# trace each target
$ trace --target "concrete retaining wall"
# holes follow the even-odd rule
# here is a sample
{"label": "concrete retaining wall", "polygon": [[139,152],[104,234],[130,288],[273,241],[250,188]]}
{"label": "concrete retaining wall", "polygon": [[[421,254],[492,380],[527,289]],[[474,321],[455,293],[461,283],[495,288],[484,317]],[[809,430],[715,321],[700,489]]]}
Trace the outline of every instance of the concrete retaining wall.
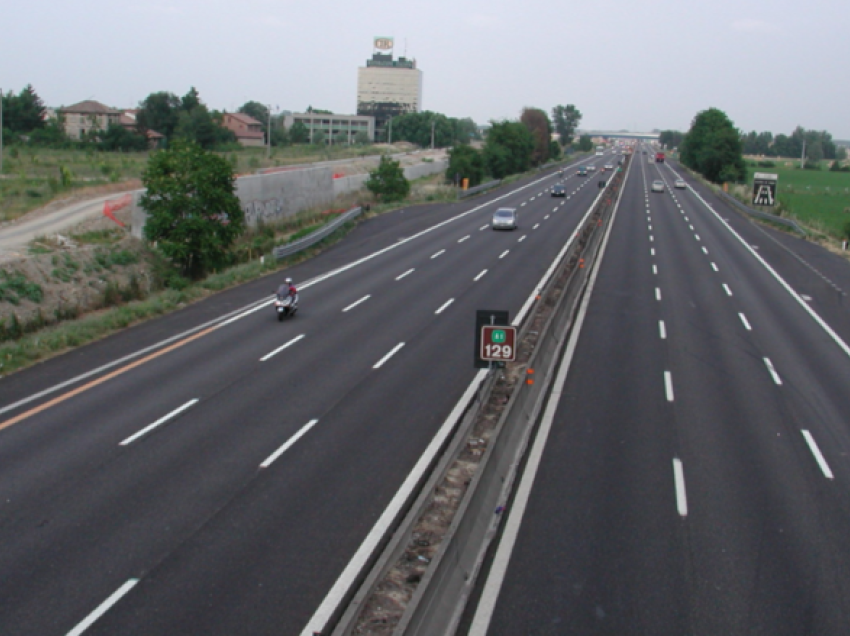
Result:
{"label": "concrete retaining wall", "polygon": [[[246,223],[253,227],[259,222],[271,222],[293,215],[310,208],[329,208],[338,196],[362,190],[369,174],[360,174],[334,179],[334,168],[328,165],[281,172],[244,176],[236,179],[236,192],[246,216]],[[446,171],[447,161],[435,161],[404,167],[405,177],[411,180]],[[131,234],[140,239],[147,215],[138,203],[143,190],[133,192],[132,226]]]}

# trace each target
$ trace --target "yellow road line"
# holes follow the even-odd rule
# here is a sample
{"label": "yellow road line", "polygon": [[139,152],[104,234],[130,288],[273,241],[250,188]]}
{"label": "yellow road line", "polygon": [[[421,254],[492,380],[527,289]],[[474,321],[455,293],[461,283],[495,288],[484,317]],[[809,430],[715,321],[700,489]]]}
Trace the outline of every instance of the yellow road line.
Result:
{"label": "yellow road line", "polygon": [[69,399],[158,357],[185,345],[217,329],[219,326],[213,326],[166,347],[147,356],[89,382],[12,418],[0,423],[0,430],[4,429]]}

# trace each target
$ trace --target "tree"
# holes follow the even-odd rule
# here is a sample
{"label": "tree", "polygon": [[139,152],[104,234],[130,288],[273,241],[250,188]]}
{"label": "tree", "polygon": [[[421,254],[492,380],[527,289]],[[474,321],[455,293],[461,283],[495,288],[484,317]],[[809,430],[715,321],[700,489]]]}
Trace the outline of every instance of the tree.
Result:
{"label": "tree", "polygon": [[550,145],[552,126],[547,114],[542,109],[525,107],[521,115],[520,120],[528,129],[531,133],[534,140],[534,148],[531,154],[531,162],[533,166],[544,164],[550,158]]}
{"label": "tree", "polygon": [[384,202],[400,201],[408,196],[410,189],[410,183],[405,177],[399,161],[395,161],[382,154],[378,167],[371,173],[365,185],[374,195]]}
{"label": "tree", "polygon": [[4,93],[2,98],[3,116],[3,128],[13,133],[27,134],[46,127],[46,110],[42,101],[31,85],[27,85],[16,95],[12,92]]}
{"label": "tree", "polygon": [[100,140],[99,145],[102,150],[107,151],[143,151],[148,149],[148,142],[146,137],[136,132],[126,129],[125,127],[115,123],[110,123],[107,129],[99,133]]}
{"label": "tree", "polygon": [[550,149],[549,147],[550,159],[555,161],[559,160],[562,156],[562,149],[560,143],[553,139],[550,142]]}
{"label": "tree", "polygon": [[457,180],[458,185],[465,178],[469,178],[469,185],[473,187],[482,183],[486,170],[483,154],[465,143],[454,147],[449,150],[449,160],[448,167],[446,171],[446,181],[453,183]]}
{"label": "tree", "polygon": [[513,122],[505,120],[501,122],[492,122],[486,138],[483,152],[485,163],[489,172],[494,178],[501,179],[508,175],[523,172],[529,169],[531,162],[531,154],[535,147],[535,141],[533,135],[525,125],[520,122]]}
{"label": "tree", "polygon": [[354,143],[357,145],[366,145],[370,143],[369,136],[367,132],[361,130],[356,133],[354,137]]}
{"label": "tree", "polygon": [[315,145],[325,145],[326,140],[327,136],[323,130],[317,130],[313,132],[313,136],[312,143]]}
{"label": "tree", "polygon": [[292,144],[305,144],[309,142],[309,132],[306,126],[300,121],[295,121],[289,130],[289,136]]}
{"label": "tree", "polygon": [[742,154],[741,135],[724,112],[716,108],[710,108],[697,114],[680,148],[682,163],[701,174],[711,181],[717,183],[729,181],[740,182],[745,178],[746,170]]}
{"label": "tree", "polygon": [[175,95],[168,92],[151,93],[140,105],[136,118],[138,128],[140,133],[144,134],[148,131],[155,131],[163,135],[167,141],[171,140],[180,121],[180,112],[182,108],[182,101]]}
{"label": "tree", "polygon": [[225,159],[203,149],[192,141],[176,140],[170,149],[157,152],[149,160],[142,179],[146,191],[141,198],[141,204],[149,216],[144,227],[145,239],[156,243],[159,250],[191,278],[199,278],[209,271],[226,265],[229,261],[228,250],[245,228],[244,213],[235,192],[235,177],[230,163]]}
{"label": "tree", "polygon": [[846,147],[842,146],[838,146],[835,155],[835,159],[839,161],[845,161],[847,158],[847,151]]}
{"label": "tree", "polygon": [[181,109],[186,112],[191,112],[200,106],[201,102],[199,94],[195,87],[191,87],[187,94],[181,99]]}
{"label": "tree", "polygon": [[566,106],[559,105],[554,107],[552,111],[552,120],[554,124],[554,128],[560,138],[561,145],[564,146],[571,143],[576,130],[583,115],[574,105],[570,104]]}
{"label": "tree", "polygon": [[581,135],[578,147],[579,151],[584,152],[589,152],[593,150],[594,146],[592,139],[590,135]]}
{"label": "tree", "polygon": [[684,134],[678,131],[668,130],[659,132],[659,143],[666,148],[678,148],[683,140]]}

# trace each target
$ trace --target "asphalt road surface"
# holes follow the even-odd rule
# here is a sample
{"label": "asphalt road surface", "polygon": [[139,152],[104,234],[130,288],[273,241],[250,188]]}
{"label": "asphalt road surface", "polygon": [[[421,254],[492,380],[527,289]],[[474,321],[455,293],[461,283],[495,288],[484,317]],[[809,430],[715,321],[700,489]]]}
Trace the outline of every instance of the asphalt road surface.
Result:
{"label": "asphalt road surface", "polygon": [[[850,366],[845,290],[849,289],[847,265],[809,243],[753,226],[695,182],[686,190],[670,189],[678,174],[676,165],[635,161],[631,170],[583,321],[561,376],[562,384],[544,420],[473,607],[468,608],[467,633],[479,635],[552,634],[691,634],[838,635],[850,633]],[[661,178],[669,187],[663,194],[649,192],[651,181]]]}
{"label": "asphalt road surface", "polygon": [[[561,178],[549,172],[468,202],[405,209],[365,222],[345,240],[322,255],[287,272],[240,287],[0,380],[0,635],[117,634],[298,634],[308,625],[330,589],[379,519],[472,378],[474,316],[478,308],[518,311],[597,194],[596,180],[566,175],[567,198],[552,198],[547,189]],[[301,290],[301,307],[296,317],[279,323],[271,307],[271,292],[290,274]],[[490,229],[491,214],[499,205],[518,208],[520,229],[500,233]]]}

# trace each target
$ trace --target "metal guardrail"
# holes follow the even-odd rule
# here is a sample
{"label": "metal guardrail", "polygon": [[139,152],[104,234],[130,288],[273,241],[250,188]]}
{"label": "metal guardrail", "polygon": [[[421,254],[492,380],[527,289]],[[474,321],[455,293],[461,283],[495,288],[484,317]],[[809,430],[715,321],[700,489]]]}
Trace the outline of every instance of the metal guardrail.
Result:
{"label": "metal guardrail", "polygon": [[[559,277],[566,276],[566,283],[552,313],[541,331],[528,366],[545,372],[541,382],[516,385],[507,407],[490,439],[490,445],[465,495],[453,522],[430,566],[416,590],[404,615],[393,633],[414,636],[437,634],[454,634],[485,554],[500,524],[499,506],[503,505],[517,475],[516,469],[532,435],[548,389],[557,371],[555,363],[565,342],[587,283],[591,263],[596,259],[606,224],[615,205],[625,175],[616,172],[579,233],[580,239],[564,258],[561,273],[552,277],[546,287],[554,286]],[[530,315],[521,329],[521,337],[533,320]]]}
{"label": "metal guardrail", "polygon": [[775,223],[781,224],[791,228],[805,236],[809,233],[793,220],[783,218],[772,214],[753,209],[739,201],[735,198],[727,193],[719,190],[718,194],[726,201],[732,204],[744,213]]}
{"label": "metal guardrail", "polygon": [[354,219],[362,213],[362,207],[355,207],[340,215],[332,222],[302,238],[291,243],[273,248],[273,253],[274,257],[279,260],[308,248],[314,245],[328,236],[348,221]]}
{"label": "metal guardrail", "polygon": [[500,180],[494,180],[466,190],[460,190],[457,198],[464,198],[499,186],[503,182]]}

